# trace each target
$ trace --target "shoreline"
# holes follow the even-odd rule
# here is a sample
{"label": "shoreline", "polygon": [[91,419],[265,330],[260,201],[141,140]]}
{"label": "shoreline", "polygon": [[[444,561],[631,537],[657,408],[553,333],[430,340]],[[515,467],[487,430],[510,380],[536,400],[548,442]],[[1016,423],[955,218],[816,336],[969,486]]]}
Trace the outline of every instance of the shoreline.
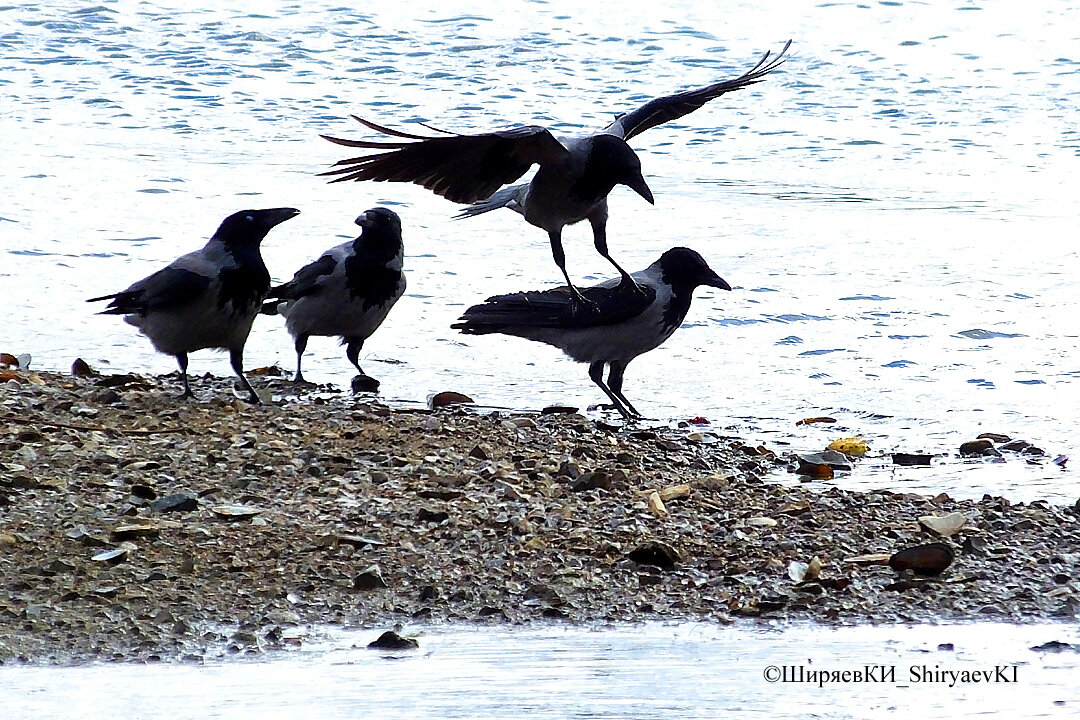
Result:
{"label": "shoreline", "polygon": [[[1075,619],[1080,609],[1080,520],[1076,508],[987,497],[977,501],[882,491],[811,490],[766,479],[785,462],[737,439],[710,436],[707,428],[619,428],[578,415],[395,409],[362,398],[296,393],[288,380],[260,376],[254,384],[286,399],[254,407],[231,396],[231,379],[192,378],[199,402],[181,402],[173,377],[79,376],[16,370],[0,388],[0,564],[2,568],[0,662],[68,664],[91,661],[203,660],[302,645],[304,628],[321,624],[384,629],[400,622],[611,622],[671,619],[731,622],[742,617],[854,624],[988,619],[1018,623]],[[848,559],[941,541],[955,548],[955,562],[938,577],[926,578]],[[964,515],[962,529],[945,539],[919,525],[920,516]],[[797,581],[800,565],[820,560],[820,574]]]}

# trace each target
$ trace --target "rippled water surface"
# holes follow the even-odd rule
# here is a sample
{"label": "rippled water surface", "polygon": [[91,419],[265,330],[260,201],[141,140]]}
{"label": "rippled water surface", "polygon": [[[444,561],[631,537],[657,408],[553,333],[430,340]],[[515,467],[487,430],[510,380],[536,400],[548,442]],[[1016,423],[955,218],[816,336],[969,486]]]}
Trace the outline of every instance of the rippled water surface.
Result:
{"label": "rippled water surface", "polygon": [[[353,232],[356,214],[378,203],[396,208],[404,222],[410,290],[365,349],[364,367],[383,382],[384,398],[414,403],[443,388],[466,392],[487,405],[522,408],[600,400],[584,371],[552,349],[515,339],[458,337],[448,327],[464,308],[492,293],[554,285],[560,280],[542,233],[508,211],[451,223],[456,206],[412,185],[328,184],[314,175],[343,154],[318,134],[363,135],[350,113],[405,127],[417,120],[464,132],[535,122],[569,134],[597,127],[654,96],[738,75],[761,53],[794,37],[791,60],[774,77],[633,140],[658,203],[653,208],[622,187],[613,192],[609,233],[614,254],[627,268],[642,268],[673,244],[695,247],[736,291],[700,291],[684,327],[666,345],[631,364],[625,391],[639,408],[658,418],[710,417],[717,431],[814,450],[839,435],[863,434],[877,451],[947,451],[984,430],[1032,440],[1053,455],[1076,453],[1078,353],[1077,202],[1080,6],[1076,3],[931,2],[811,3],[623,3],[617,12],[566,1],[507,3],[262,3],[111,2],[99,5],[57,0],[0,6],[0,271],[5,307],[4,350],[33,353],[36,367],[65,370],[77,356],[121,371],[168,372],[175,366],[117,318],[94,316],[85,298],[120,289],[203,242],[224,215],[243,207],[296,206],[304,213],[272,233],[263,247],[269,270],[279,280]],[[1074,473],[1015,459],[1003,465],[949,463],[932,470],[895,470],[885,462],[867,463],[846,483],[1073,501]],[[275,318],[258,321],[246,352],[248,366],[294,363],[290,340]],[[611,269],[592,249],[587,227],[576,226],[565,235],[571,275],[587,282],[607,277]],[[351,368],[333,340],[316,338],[309,347],[308,379],[347,385]],[[195,354],[193,372],[229,373],[224,356]],[[830,428],[797,429],[794,420],[826,413],[841,421]]]}
{"label": "rippled water surface", "polygon": [[[421,650],[386,654],[364,649],[375,633],[335,633],[310,649],[266,660],[194,665],[98,665],[67,668],[9,668],[0,673],[0,692],[12,717],[73,720],[128,717],[175,720],[221,718],[474,718],[744,718],[1023,718],[1075,716],[1078,701],[1075,684],[1080,658],[1075,651],[1038,651],[1031,648],[1052,642],[1076,644],[1076,628],[1057,625],[1012,626],[988,623],[923,627],[829,628],[793,624],[758,630],[702,624],[620,626],[616,628],[433,629],[420,636]],[[957,680],[965,673],[989,672],[981,682]]]}

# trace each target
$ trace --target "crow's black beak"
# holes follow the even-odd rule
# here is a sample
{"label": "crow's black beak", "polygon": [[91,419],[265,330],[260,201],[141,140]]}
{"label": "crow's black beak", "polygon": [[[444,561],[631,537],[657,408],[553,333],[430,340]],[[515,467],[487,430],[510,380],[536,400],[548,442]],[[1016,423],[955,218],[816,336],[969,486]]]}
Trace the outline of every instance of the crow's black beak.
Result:
{"label": "crow's black beak", "polygon": [[729,291],[732,289],[728,283],[722,278],[717,275],[713,272],[709,271],[708,275],[702,282],[702,284],[716,288]]}
{"label": "crow's black beak", "polygon": [[293,208],[276,208],[271,210],[267,217],[269,226],[273,227],[294,217],[300,214],[300,210]]}
{"label": "crow's black beak", "polygon": [[645,180],[639,171],[635,176],[624,182],[625,185],[633,190],[651,204],[655,204],[653,195]]}

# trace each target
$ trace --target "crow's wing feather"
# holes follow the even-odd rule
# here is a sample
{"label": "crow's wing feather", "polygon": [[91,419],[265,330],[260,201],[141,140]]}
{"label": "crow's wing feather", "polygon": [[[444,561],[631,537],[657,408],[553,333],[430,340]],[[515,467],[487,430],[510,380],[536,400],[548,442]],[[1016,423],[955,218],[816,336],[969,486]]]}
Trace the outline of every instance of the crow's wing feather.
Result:
{"label": "crow's wing feather", "polygon": [[527,126],[501,131],[470,135],[447,135],[428,138],[392,130],[360,119],[366,126],[392,136],[413,139],[409,142],[384,142],[349,140],[324,136],[328,140],[341,145],[387,151],[342,160],[335,163],[336,169],[319,174],[325,176],[337,176],[331,182],[367,180],[416,183],[454,202],[469,203],[485,199],[501,187],[519,178],[534,164],[564,163],[569,157],[568,150],[543,127]]}
{"label": "crow's wing feather", "polygon": [[617,135],[627,141],[644,131],[656,126],[681,117],[700,108],[706,103],[728,92],[740,89],[761,81],[785,61],[785,55],[791,44],[790,39],[782,50],[770,60],[771,52],[767,51],[753,68],[737,78],[655,99],[632,111],[621,115],[603,131],[607,133]]}
{"label": "crow's wing feather", "polygon": [[209,277],[181,268],[167,267],[137,282],[122,292],[89,300],[90,301],[111,300],[107,308],[100,314],[144,314],[192,302],[208,289],[210,282]]}
{"label": "crow's wing feather", "polygon": [[295,273],[293,279],[270,290],[268,297],[293,300],[309,295],[317,291],[324,278],[332,273],[339,262],[327,253],[317,260],[303,267]]}
{"label": "crow's wing feather", "polygon": [[501,332],[509,328],[537,328],[578,329],[615,325],[640,315],[656,298],[656,289],[647,285],[638,286],[645,290],[644,296],[632,287],[617,285],[613,287],[596,286],[582,291],[586,298],[595,305],[591,306],[574,300],[567,288],[563,287],[551,290],[516,293],[491,297],[484,303],[469,308],[452,328],[467,334],[483,334]]}

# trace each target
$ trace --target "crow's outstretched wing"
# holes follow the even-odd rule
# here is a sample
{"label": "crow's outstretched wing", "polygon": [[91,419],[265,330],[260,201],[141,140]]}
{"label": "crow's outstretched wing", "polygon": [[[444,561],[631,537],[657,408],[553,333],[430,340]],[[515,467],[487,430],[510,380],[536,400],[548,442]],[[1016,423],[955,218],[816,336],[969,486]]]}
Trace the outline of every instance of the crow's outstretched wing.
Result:
{"label": "crow's outstretched wing", "polygon": [[354,116],[357,121],[382,134],[402,138],[402,141],[373,141],[349,140],[322,135],[326,139],[339,145],[385,151],[380,153],[345,159],[335,163],[336,169],[319,174],[325,176],[337,176],[332,182],[367,180],[416,183],[453,202],[470,203],[485,199],[504,185],[518,179],[534,164],[564,163],[569,159],[569,151],[543,127],[526,126],[500,131],[469,135],[450,134],[426,137],[390,129]]}
{"label": "crow's outstretched wing", "polygon": [[706,103],[728,92],[740,89],[761,81],[784,62],[786,53],[792,43],[790,39],[775,57],[767,50],[755,66],[739,77],[703,87],[652,100],[633,111],[619,115],[603,132],[618,136],[628,141],[635,136],[653,127],[681,117],[700,108]]}

